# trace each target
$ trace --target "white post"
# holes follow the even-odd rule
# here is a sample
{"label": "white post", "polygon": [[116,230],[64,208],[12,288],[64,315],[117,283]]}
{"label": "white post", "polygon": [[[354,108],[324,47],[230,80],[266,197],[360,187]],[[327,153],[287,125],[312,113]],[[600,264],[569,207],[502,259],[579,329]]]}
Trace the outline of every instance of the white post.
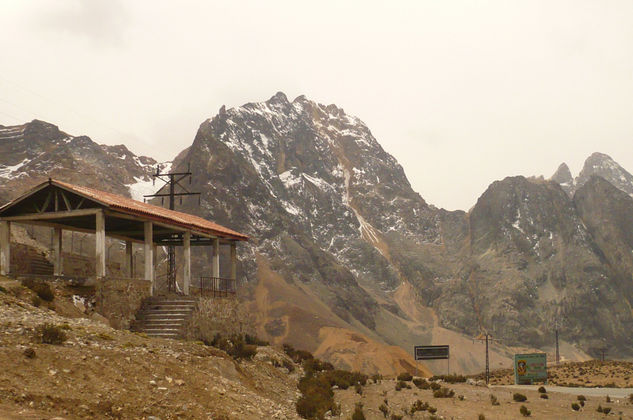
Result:
{"label": "white post", "polygon": [[126,255],[126,268],[127,276],[130,278],[134,278],[134,269],[133,246],[133,242],[131,241],[126,241],[125,243]]}
{"label": "white post", "polygon": [[213,241],[213,248],[212,273],[212,277],[217,278],[221,277],[220,276],[219,251],[220,244],[219,246],[219,238],[214,238]]}
{"label": "white post", "polygon": [[53,235],[53,240],[54,262],[54,276],[61,276],[63,271],[62,262],[62,228],[54,228]]}
{"label": "white post", "polygon": [[189,291],[191,279],[191,248],[190,244],[191,236],[191,232],[188,231],[184,233],[183,240],[184,273],[183,274],[183,291],[185,295],[189,295]]}
{"label": "white post", "polygon": [[10,222],[6,221],[0,221],[0,275],[6,275],[10,273]]}
{"label": "white post", "polygon": [[99,211],[96,215],[96,229],[95,234],[96,246],[95,250],[96,264],[96,275],[97,279],[106,277],[106,255],[105,232],[105,216],[103,211]]}
{"label": "white post", "polygon": [[153,244],[153,231],[152,222],[145,221],[144,224],[144,255],[145,259],[144,266],[144,279],[151,282],[151,294],[153,294],[154,282],[154,270],[153,253],[154,249]]}

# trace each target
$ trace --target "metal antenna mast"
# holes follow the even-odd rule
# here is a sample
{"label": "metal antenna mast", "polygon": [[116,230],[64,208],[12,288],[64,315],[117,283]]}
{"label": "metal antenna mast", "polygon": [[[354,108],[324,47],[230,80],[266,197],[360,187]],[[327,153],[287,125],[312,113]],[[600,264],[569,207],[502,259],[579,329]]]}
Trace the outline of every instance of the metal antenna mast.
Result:
{"label": "metal antenna mast", "polygon": [[[180,182],[187,178],[190,185],[193,177],[190,168],[190,164],[188,164],[187,172],[160,173],[160,164],[156,168],[156,173],[152,174],[155,183],[156,177],[166,184],[159,189],[157,193],[148,195],[144,195],[144,202],[149,198],[161,197],[161,205],[164,204],[164,198],[169,197],[169,210],[175,210],[175,197],[180,197],[180,203],[182,206],[182,197],[187,196],[198,195],[200,205],[200,192],[191,192],[184,186]],[[172,292],[176,292],[175,247],[169,244],[168,249],[169,270],[167,279],[168,291]],[[160,193],[166,186],[170,187],[168,193]],[[177,185],[181,191],[176,193]]]}

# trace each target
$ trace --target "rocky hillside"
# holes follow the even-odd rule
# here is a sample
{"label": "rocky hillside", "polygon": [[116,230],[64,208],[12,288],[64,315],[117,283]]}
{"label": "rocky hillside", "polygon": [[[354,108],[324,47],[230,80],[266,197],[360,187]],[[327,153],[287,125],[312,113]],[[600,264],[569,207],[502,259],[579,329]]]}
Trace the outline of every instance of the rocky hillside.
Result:
{"label": "rocky hillside", "polygon": [[57,126],[38,120],[18,126],[0,126],[0,202],[5,202],[31,187],[51,177],[82,185],[95,186],[120,194],[142,198],[141,192],[146,185],[151,185],[151,172],[155,170],[156,161],[148,157],[135,155],[123,145],[113,146],[99,145],[86,136],[73,136],[59,130]]}
{"label": "rocky hillside", "polygon": [[[622,193],[601,178],[593,177],[577,192],[573,201],[555,182],[514,177],[493,183],[481,197],[470,213],[470,239],[465,256],[470,268],[468,274],[444,290],[439,300],[446,323],[459,330],[471,328],[473,323],[478,323],[509,342],[547,348],[553,343],[553,332],[558,324],[562,338],[593,354],[608,346],[610,354],[627,355],[633,350],[628,332],[633,324],[629,303],[632,296],[626,278],[630,280],[631,272],[624,261],[616,261],[628,239],[619,225],[624,218],[633,216],[633,200],[622,201]],[[451,317],[454,304],[470,300],[471,305],[461,305],[459,314]],[[622,241],[610,244],[604,239],[612,235]],[[610,213],[617,208],[618,213]]]}

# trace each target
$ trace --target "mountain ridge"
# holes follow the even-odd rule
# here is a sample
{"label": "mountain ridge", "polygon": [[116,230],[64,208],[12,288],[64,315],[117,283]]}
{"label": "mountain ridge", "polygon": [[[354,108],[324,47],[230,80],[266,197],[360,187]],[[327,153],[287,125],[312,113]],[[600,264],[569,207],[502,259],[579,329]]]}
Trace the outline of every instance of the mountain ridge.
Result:
{"label": "mountain ridge", "polygon": [[[281,92],[267,100],[228,109],[223,106],[216,115],[203,121],[194,139],[173,161],[175,171],[190,166],[195,175],[191,188],[202,192],[200,207],[186,200],[181,209],[232,227],[251,236],[253,241],[240,250],[239,270],[248,304],[258,316],[259,334],[274,343],[288,342],[310,350],[345,367],[395,373],[412,363],[411,358],[393,348],[410,349],[415,344],[452,344],[459,369],[470,373],[483,368],[478,348],[469,338],[485,330],[505,339],[507,343],[492,350],[494,359],[508,364],[515,349],[546,348],[551,344],[552,321],[562,313],[567,317],[560,336],[575,356],[583,358],[581,349],[595,354],[602,339],[611,340],[620,354],[633,354],[630,341],[624,333],[631,323],[623,308],[631,298],[623,280],[631,267],[618,250],[629,245],[628,235],[618,239],[618,246],[610,248],[601,233],[618,231],[632,208],[613,189],[596,187],[590,177],[573,192],[584,191],[577,201],[561,183],[577,188],[567,165],[560,165],[552,181],[510,177],[492,183],[469,212],[444,210],[428,203],[414,190],[398,162],[384,150],[366,125],[337,106],[318,104],[301,95],[291,101]],[[127,150],[116,146],[94,146],[89,139],[73,140],[76,149],[106,154],[112,163],[137,161],[131,156],[121,159]],[[149,181],[155,160],[131,169],[135,176],[121,176],[115,183],[118,193],[132,194],[130,185]],[[598,224],[600,203],[612,203],[620,215]],[[0,164],[0,172],[23,161],[17,152]],[[207,256],[195,249],[195,270],[204,271]],[[601,321],[581,327],[591,312],[601,314]],[[102,180],[89,178],[79,180],[103,189]],[[45,127],[52,141],[60,137],[53,128]],[[617,319],[605,309],[609,306],[620,308]],[[614,170],[619,175],[619,165],[590,165]],[[5,137],[19,129],[0,128]],[[62,146],[58,154],[73,154]],[[386,362],[378,366],[376,353]]]}

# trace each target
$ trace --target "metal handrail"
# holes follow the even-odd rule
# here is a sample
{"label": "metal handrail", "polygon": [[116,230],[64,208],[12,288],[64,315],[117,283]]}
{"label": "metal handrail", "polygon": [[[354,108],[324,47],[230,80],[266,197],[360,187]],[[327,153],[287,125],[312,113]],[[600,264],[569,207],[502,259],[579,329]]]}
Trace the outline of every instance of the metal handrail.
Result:
{"label": "metal handrail", "polygon": [[200,294],[216,297],[227,297],[236,294],[236,279],[224,278],[219,277],[201,276],[199,279],[199,286],[193,285],[191,287],[199,290]]}

